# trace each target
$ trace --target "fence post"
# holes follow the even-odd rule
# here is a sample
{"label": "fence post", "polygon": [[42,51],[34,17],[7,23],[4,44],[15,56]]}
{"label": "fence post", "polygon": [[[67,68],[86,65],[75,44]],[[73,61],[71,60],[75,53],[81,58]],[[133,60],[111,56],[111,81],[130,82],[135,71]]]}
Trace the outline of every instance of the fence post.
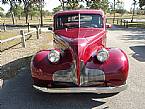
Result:
{"label": "fence post", "polygon": [[38,27],[39,29],[39,34],[41,34],[41,28],[40,23]]}
{"label": "fence post", "polygon": [[126,21],[126,28],[128,28],[128,21]]}
{"label": "fence post", "polygon": [[122,18],[120,24],[122,27]]}
{"label": "fence post", "polygon": [[118,24],[118,18],[117,20],[117,26]]}
{"label": "fence post", "polygon": [[39,38],[39,26],[36,26],[36,34],[38,40]]}
{"label": "fence post", "polygon": [[3,27],[4,31],[6,31],[6,27],[5,23],[3,23]]}
{"label": "fence post", "polygon": [[124,21],[124,28],[125,26],[125,19]]}
{"label": "fence post", "polygon": [[22,35],[21,39],[22,45],[22,47],[26,48],[26,44],[25,35],[23,30],[20,30],[20,34]]}
{"label": "fence post", "polygon": [[113,25],[115,22],[115,18],[113,18]]}
{"label": "fence post", "polygon": [[28,32],[30,32],[30,24],[28,22]]}

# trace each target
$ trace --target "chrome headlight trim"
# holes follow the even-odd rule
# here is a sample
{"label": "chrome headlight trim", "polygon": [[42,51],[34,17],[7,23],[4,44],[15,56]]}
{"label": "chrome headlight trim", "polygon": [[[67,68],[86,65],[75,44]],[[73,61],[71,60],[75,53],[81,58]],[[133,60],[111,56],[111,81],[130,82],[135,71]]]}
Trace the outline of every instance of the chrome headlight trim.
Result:
{"label": "chrome headlight trim", "polygon": [[97,58],[100,62],[104,62],[109,58],[109,54],[108,50],[107,50],[104,48],[103,48],[97,52]]}
{"label": "chrome headlight trim", "polygon": [[56,50],[51,50],[48,55],[48,58],[50,62],[54,63],[59,61],[60,59],[60,52]]}

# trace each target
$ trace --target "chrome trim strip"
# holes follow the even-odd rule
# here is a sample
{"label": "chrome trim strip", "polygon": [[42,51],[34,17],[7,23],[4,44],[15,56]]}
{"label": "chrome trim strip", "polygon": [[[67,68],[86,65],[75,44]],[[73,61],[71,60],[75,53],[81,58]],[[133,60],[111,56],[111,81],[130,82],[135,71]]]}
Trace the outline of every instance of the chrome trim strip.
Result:
{"label": "chrome trim strip", "polygon": [[115,93],[123,91],[127,88],[127,85],[126,84],[124,85],[113,87],[78,87],[64,88],[49,88],[41,87],[34,85],[32,86],[35,88],[43,92],[54,93],[99,93],[97,94],[106,93]]}

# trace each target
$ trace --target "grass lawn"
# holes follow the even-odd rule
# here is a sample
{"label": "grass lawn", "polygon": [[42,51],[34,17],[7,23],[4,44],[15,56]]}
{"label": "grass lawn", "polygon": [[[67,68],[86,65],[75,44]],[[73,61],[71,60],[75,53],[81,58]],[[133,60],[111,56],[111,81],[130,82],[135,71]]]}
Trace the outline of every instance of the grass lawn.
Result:
{"label": "grass lawn", "polygon": [[18,33],[18,31],[1,31],[0,34],[0,40],[2,40],[12,37],[16,36]]}
{"label": "grass lawn", "polygon": [[[4,43],[0,43],[0,48],[1,46],[0,51],[2,51],[6,49],[21,43],[21,38],[17,38],[17,39],[9,41]],[[53,37],[51,33],[43,32],[41,32],[43,33],[39,35],[44,36],[48,36],[48,40],[50,40],[51,41]],[[25,38],[28,39],[30,38],[30,41],[32,38],[34,42],[37,38],[36,39],[36,35],[35,31],[32,35],[32,37],[29,36],[29,35]],[[43,47],[41,48],[45,48],[49,45],[44,45],[42,44]],[[9,37],[12,37],[10,34]],[[27,40],[26,43],[27,45]],[[45,38],[44,40],[46,40]],[[6,34],[7,34],[7,33],[6,32]],[[8,39],[8,36],[7,37]],[[39,40],[39,39],[38,38],[38,40]]]}
{"label": "grass lawn", "polygon": [[[28,22],[31,24],[40,24],[40,18],[38,17],[33,17],[32,21],[30,17],[28,20]],[[10,18],[1,18],[0,23],[1,24],[5,23],[6,24],[12,24],[12,19]],[[46,24],[50,24],[51,23],[53,18],[51,17],[53,16],[46,16],[48,17],[43,17],[43,23]],[[26,25],[25,21],[25,17],[23,17],[19,20],[16,16],[15,20],[15,24],[21,24]]]}
{"label": "grass lawn", "polygon": [[[15,36],[20,35],[20,30],[14,30],[16,29],[12,30],[9,30],[5,31],[1,30],[0,33],[0,40],[2,40],[10,38]],[[26,30],[23,32],[28,32]]]}
{"label": "grass lawn", "polygon": [[[132,14],[124,14],[122,15],[117,13],[115,14],[116,18],[123,18],[127,19],[127,18],[131,19],[132,18]],[[136,15],[135,13],[134,18],[135,19],[145,19],[145,15]],[[113,14],[109,14],[107,13],[106,15],[109,19],[109,17],[113,17]]]}
{"label": "grass lawn", "polygon": [[145,28],[145,23],[129,23],[129,25],[128,23],[129,27],[136,27],[141,28]]}
{"label": "grass lawn", "polygon": [[[131,19],[132,17],[132,14],[125,14],[121,16],[120,14],[116,13],[116,18],[115,16],[116,19],[114,23],[114,24],[118,25],[122,24],[121,23],[121,19]],[[143,22],[139,23],[128,23],[128,26],[131,27],[145,28],[145,23],[141,23]],[[111,14],[107,14],[107,22],[111,24],[113,24],[113,14],[109,15]],[[136,15],[132,18],[136,19],[145,19],[145,15]],[[118,24],[117,23],[117,19],[119,19],[118,22]],[[123,22],[122,25],[124,25]]]}

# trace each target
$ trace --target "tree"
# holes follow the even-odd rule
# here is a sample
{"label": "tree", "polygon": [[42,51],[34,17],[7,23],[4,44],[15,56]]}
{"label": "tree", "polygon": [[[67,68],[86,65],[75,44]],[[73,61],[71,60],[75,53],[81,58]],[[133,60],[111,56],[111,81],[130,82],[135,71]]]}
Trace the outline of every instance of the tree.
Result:
{"label": "tree", "polygon": [[113,24],[115,21],[116,14],[115,16],[116,12],[116,6],[119,2],[120,4],[120,0],[113,0]]}
{"label": "tree", "polygon": [[24,8],[25,18],[25,23],[28,23],[28,18],[30,10],[30,7],[32,7],[32,3],[34,3],[30,0],[22,0],[23,4],[24,4]]}
{"label": "tree", "polygon": [[4,15],[3,11],[5,10],[1,7],[0,8],[0,17],[3,17]]}
{"label": "tree", "polygon": [[43,10],[43,15],[44,17],[51,16],[53,14],[47,10]]}
{"label": "tree", "polygon": [[118,1],[116,4],[116,13],[120,13],[121,15],[121,16],[126,12],[127,12],[124,8],[124,2],[122,1]]}
{"label": "tree", "polygon": [[63,10],[68,9],[66,10],[74,9],[78,9],[79,7],[79,0],[59,0],[61,4]]}
{"label": "tree", "polygon": [[90,4],[89,2],[89,7],[92,9],[101,9],[106,13],[109,7],[109,3],[108,0],[93,0]]}
{"label": "tree", "polygon": [[9,10],[11,14],[13,24],[15,24],[15,19],[13,11],[15,3],[15,1],[11,0],[2,0],[2,4],[10,4],[10,9]]}
{"label": "tree", "polygon": [[139,7],[142,9],[143,6],[145,6],[145,0],[139,0]]}
{"label": "tree", "polygon": [[31,21],[33,18],[33,16],[39,16],[40,15],[39,8],[37,6],[33,5],[30,9],[29,15],[31,16]]}
{"label": "tree", "polygon": [[136,0],[132,0],[134,1],[133,6],[134,6],[133,9],[132,18],[131,22],[133,22],[133,17],[135,13],[135,7],[137,3],[137,1]]}
{"label": "tree", "polygon": [[62,6],[60,6],[62,5],[58,6],[54,8],[53,9],[53,14],[54,14],[59,11],[62,10]]}
{"label": "tree", "polygon": [[40,8],[40,18],[41,26],[43,26],[43,10],[44,4],[44,0],[40,0],[39,2]]}
{"label": "tree", "polygon": [[66,8],[69,9],[78,9],[79,7],[79,2],[76,0],[70,0],[72,1],[68,1],[67,4]]}
{"label": "tree", "polygon": [[24,12],[22,5],[21,7],[20,4],[16,4],[14,8],[13,9],[14,15],[18,17],[20,21],[20,17],[21,18],[23,12]]}
{"label": "tree", "polygon": [[4,11],[4,10],[1,6],[0,8],[0,12]]}
{"label": "tree", "polygon": [[15,24],[15,22],[14,9],[15,5],[19,2],[20,4],[21,0],[2,0],[2,4],[10,4],[10,9],[9,10],[11,14],[13,24]]}

